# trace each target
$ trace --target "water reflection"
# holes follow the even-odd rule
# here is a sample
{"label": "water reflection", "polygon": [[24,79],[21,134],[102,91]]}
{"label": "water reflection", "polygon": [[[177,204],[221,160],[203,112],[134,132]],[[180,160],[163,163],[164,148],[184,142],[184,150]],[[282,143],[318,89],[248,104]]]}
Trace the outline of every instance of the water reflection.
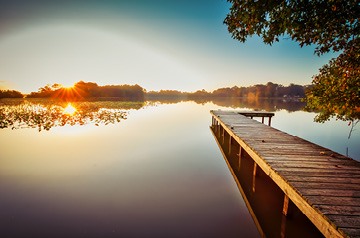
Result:
{"label": "water reflection", "polygon": [[[96,101],[74,102],[69,106],[67,102],[50,101],[42,99],[21,100],[17,99],[13,100],[0,100],[0,128],[10,128],[14,129],[25,128],[36,128],[40,131],[49,129],[55,126],[73,125],[84,125],[90,123],[94,125],[105,125],[117,123],[126,118],[128,114],[128,110],[133,109],[137,110],[146,107],[157,107],[161,105],[180,104],[191,102],[180,98],[172,98],[160,101],[156,100],[143,102],[125,102],[102,98]],[[354,130],[350,139],[348,139],[350,128],[346,122],[333,120],[325,123],[314,123],[313,121],[316,114],[312,112],[306,112],[301,109],[306,105],[299,100],[283,98],[279,99],[257,99],[253,100],[237,98],[212,98],[208,99],[194,99],[190,101],[203,106],[211,104],[213,109],[243,109],[262,110],[272,112],[276,112],[276,116],[272,126],[287,133],[298,136],[312,142],[331,149],[337,152],[360,161],[359,130]]]}
{"label": "water reflection", "polygon": [[8,100],[6,101],[1,101],[0,108],[0,128],[9,128],[13,129],[26,128],[36,128],[40,131],[45,130],[50,130],[52,127],[70,125],[83,125],[91,123],[97,126],[101,124],[114,124],[126,119],[127,113],[125,110],[132,109],[138,109],[144,106],[144,102],[123,102],[109,101],[87,102],[66,103],[54,101],[34,100],[27,101],[19,100]]}
{"label": "water reflection", "polygon": [[[127,114],[125,110],[132,109],[140,109],[146,105],[171,104],[181,103],[183,100],[174,98],[162,101],[142,102],[126,102],[110,100],[103,101],[103,100],[94,101],[78,102],[69,103],[65,102],[40,99],[21,100],[17,99],[0,101],[0,128],[9,128],[13,129],[26,128],[36,128],[40,131],[45,130],[49,130],[53,127],[58,126],[73,125],[83,125],[91,123],[95,125],[104,124],[110,124],[117,123],[126,118]],[[198,104],[204,104],[210,102],[209,100],[216,105],[224,107],[239,108],[251,108],[257,110],[276,111],[282,109],[289,111],[295,111],[303,109],[304,103],[296,101],[287,101],[283,99],[252,100],[235,98],[214,98],[210,99],[193,99]]]}
{"label": "water reflection", "polygon": [[291,112],[302,110],[306,104],[299,99],[289,98],[257,98],[253,99],[249,98],[239,98],[221,97],[216,98],[198,98],[190,100],[186,99],[178,98],[170,98],[159,100],[150,100],[153,102],[159,102],[163,104],[175,104],[180,103],[186,101],[194,101],[195,103],[203,105],[207,103],[212,103],[217,106],[223,107],[238,108],[250,108],[256,110],[261,110],[273,112],[273,111],[284,110]]}
{"label": "water reflection", "polygon": [[0,130],[0,212],[0,237],[106,237],[110,238],[125,237],[145,238],[150,237],[220,237],[233,238],[237,237],[250,238],[259,237],[257,231],[226,166],[208,128],[209,112],[215,105],[201,106],[191,102],[174,105],[159,105],[139,110],[130,110],[128,119],[119,123],[101,127],[85,126],[69,127],[72,132],[79,128],[80,133],[61,133],[69,128],[63,127],[52,128],[48,133],[38,133],[34,130]]}
{"label": "water reflection", "polygon": [[225,107],[238,108],[249,108],[257,110],[262,110],[272,112],[280,110],[285,110],[289,112],[299,111],[303,109],[306,104],[297,99],[277,98],[262,99],[256,98],[257,99],[237,98],[218,98],[211,101],[216,105]]}
{"label": "water reflection", "polygon": [[72,115],[78,110],[70,103],[64,108],[63,112],[66,114]]}
{"label": "water reflection", "polygon": [[[236,102],[230,105],[220,100],[218,104],[197,102],[167,103],[122,102],[112,101],[82,102],[72,103],[77,112],[82,111],[97,112],[101,109],[124,111],[130,113],[129,119],[100,128],[93,126],[74,126],[53,128],[47,133],[38,133],[34,130],[0,130],[0,237],[177,237],[260,237],[216,143],[208,128],[211,119],[209,111],[216,109],[229,109],[237,106]],[[341,150],[346,142],[341,138],[347,138],[346,128],[332,122],[321,124],[313,123],[313,114],[301,111],[290,113],[292,107],[283,105],[285,110],[277,110],[271,125],[286,132],[302,137],[330,148],[335,144]],[[354,157],[360,155],[358,143],[359,137],[356,130],[350,148],[354,148]],[[266,202],[256,201],[257,203],[272,204],[257,212],[268,214],[269,209],[275,207],[265,195]],[[6,103],[0,100],[0,106],[20,106],[24,101],[14,100]],[[261,183],[264,176],[260,176],[256,183],[257,191],[268,188],[268,183]],[[55,104],[40,100],[28,100],[33,104],[40,104],[44,108]],[[264,106],[253,104],[258,108],[281,108],[279,103]],[[279,220],[263,217],[270,220],[270,225],[279,228]],[[61,110],[67,107],[68,103],[57,103]],[[243,104],[247,108],[251,108],[250,104]]]}

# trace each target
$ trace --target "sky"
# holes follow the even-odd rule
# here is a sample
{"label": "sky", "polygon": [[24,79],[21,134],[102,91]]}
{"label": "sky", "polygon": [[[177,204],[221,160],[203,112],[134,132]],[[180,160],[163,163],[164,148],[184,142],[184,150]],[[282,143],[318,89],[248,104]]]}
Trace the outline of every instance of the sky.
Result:
{"label": "sky", "polygon": [[230,4],[223,0],[183,0],[179,1],[159,0],[104,0],[100,1],[90,0],[0,0],[0,89],[13,89],[26,93],[33,92],[48,84],[59,83],[69,87],[77,81],[95,82],[99,85],[139,84],[148,91],[166,89],[186,91],[191,92],[203,89],[210,91],[220,87],[247,86],[271,82],[286,85],[292,83],[304,85],[311,83],[312,77],[317,74],[320,67],[328,62],[333,56],[329,54],[319,57],[314,54],[314,46],[300,48],[297,43],[285,38],[271,46],[264,44],[259,37],[252,37],[244,44],[232,39],[223,21],[229,11]]}

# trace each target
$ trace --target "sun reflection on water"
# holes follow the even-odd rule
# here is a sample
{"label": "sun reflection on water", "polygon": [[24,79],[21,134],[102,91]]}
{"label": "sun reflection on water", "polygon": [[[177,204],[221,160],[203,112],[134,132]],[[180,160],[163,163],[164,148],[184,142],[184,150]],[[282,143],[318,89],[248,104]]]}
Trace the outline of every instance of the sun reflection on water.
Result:
{"label": "sun reflection on water", "polygon": [[70,102],[64,109],[63,111],[64,113],[69,115],[73,115],[77,110]]}

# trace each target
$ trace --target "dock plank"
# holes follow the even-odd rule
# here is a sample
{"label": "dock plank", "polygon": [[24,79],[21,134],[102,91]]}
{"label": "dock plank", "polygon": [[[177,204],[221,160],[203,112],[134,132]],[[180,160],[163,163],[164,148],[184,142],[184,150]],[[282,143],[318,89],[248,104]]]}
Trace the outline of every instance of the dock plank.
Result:
{"label": "dock plank", "polygon": [[315,175],[311,176],[305,176],[307,177],[295,175],[291,175],[286,177],[288,182],[311,182],[326,183],[335,184],[333,183],[346,184],[360,184],[360,183],[359,179],[355,178],[348,177],[342,178],[344,177],[319,177]]}
{"label": "dock plank", "polygon": [[359,229],[354,228],[356,229],[350,228],[341,228],[342,231],[350,237],[355,238],[360,238],[360,234],[358,230]]}
{"label": "dock plank", "polygon": [[328,194],[332,194],[332,196],[343,197],[360,197],[360,191],[352,190],[346,190],[342,188],[323,188],[319,189],[313,188],[308,188],[304,187],[306,188],[297,188],[299,192],[305,196],[312,195],[323,196],[327,196]]}
{"label": "dock plank", "polygon": [[341,215],[345,214],[355,216],[359,216],[360,214],[360,206],[355,206],[335,205],[316,205],[316,207],[326,215]]}
{"label": "dock plank", "polygon": [[[296,175],[300,176],[309,177],[313,176],[314,173],[316,173],[316,176],[321,177],[333,177],[352,178],[360,178],[360,174],[352,173],[343,174],[339,172],[334,172],[325,170],[309,169],[305,169],[301,170],[297,169],[297,171]],[[290,170],[282,170],[281,173],[284,177],[295,174]]]}
{"label": "dock plank", "polygon": [[330,188],[338,189],[349,190],[360,191],[360,184],[342,183],[341,184],[337,183],[332,183],[314,182],[307,182],[305,181],[303,182],[294,181],[290,184],[297,188],[301,188],[303,187],[317,189],[332,189]]}
{"label": "dock plank", "polygon": [[360,221],[357,216],[353,216],[339,215],[328,215],[328,219],[329,218],[332,220],[336,221],[336,222],[340,228],[358,228],[360,225]]}
{"label": "dock plank", "polygon": [[[283,191],[290,199],[326,237],[360,237],[360,163],[321,146],[315,144],[298,137],[291,135],[251,119],[236,111],[222,111],[210,111],[217,126],[220,127],[240,145],[254,161]],[[259,112],[254,112],[254,117],[267,116]]]}
{"label": "dock plank", "polygon": [[330,196],[333,194],[328,194],[325,196],[306,196],[307,200],[312,204],[323,205],[331,205],[338,206],[344,204],[345,204],[350,207],[358,207],[360,203],[360,198],[358,197],[340,197]]}

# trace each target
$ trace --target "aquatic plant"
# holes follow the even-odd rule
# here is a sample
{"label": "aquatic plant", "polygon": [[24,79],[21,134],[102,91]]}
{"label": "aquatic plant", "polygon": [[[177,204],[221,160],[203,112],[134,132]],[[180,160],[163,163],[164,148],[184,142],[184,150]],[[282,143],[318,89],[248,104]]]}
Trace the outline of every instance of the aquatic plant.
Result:
{"label": "aquatic plant", "polygon": [[36,128],[40,131],[45,130],[49,130],[53,127],[57,126],[74,125],[83,125],[91,123],[97,126],[100,124],[112,124],[117,123],[126,118],[128,112],[121,109],[100,107],[98,104],[89,102],[90,103],[80,103],[76,105],[69,104],[65,105],[53,104],[42,104],[25,101],[19,104],[9,105],[0,105],[0,128],[9,128],[13,129],[26,128]]}

